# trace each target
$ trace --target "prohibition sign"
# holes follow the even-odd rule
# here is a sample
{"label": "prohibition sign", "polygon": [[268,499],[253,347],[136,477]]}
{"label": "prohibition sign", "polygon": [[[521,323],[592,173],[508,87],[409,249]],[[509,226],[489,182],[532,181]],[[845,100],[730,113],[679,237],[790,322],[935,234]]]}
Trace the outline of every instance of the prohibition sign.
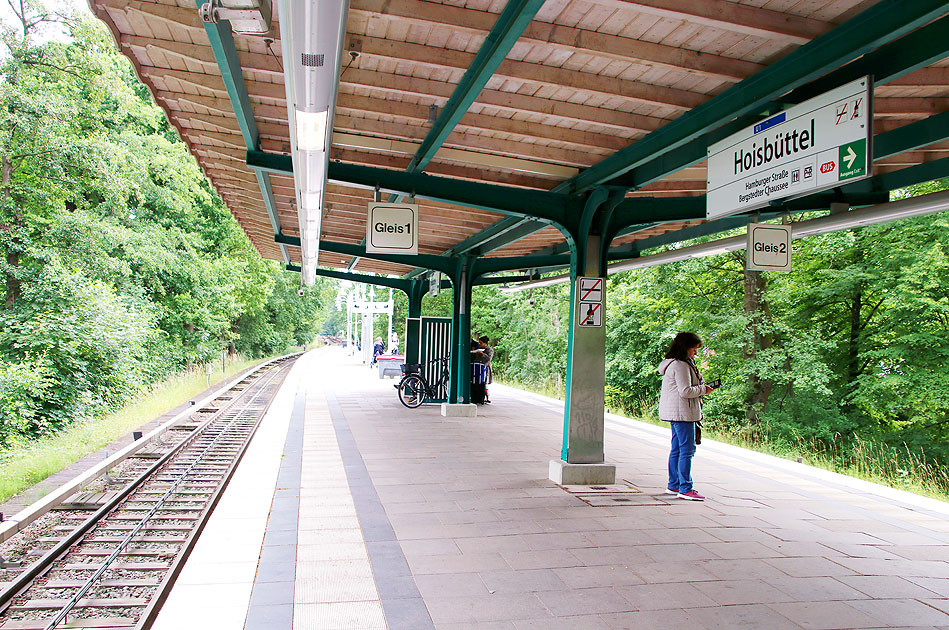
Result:
{"label": "prohibition sign", "polygon": [[582,302],[602,302],[602,292],[603,282],[602,278],[580,278],[580,292],[579,300]]}
{"label": "prohibition sign", "polygon": [[596,327],[601,325],[601,303],[597,303],[587,302],[582,305],[580,314],[581,320],[579,323],[580,326],[589,326]]}
{"label": "prohibition sign", "polygon": [[579,277],[576,294],[577,302],[577,325],[581,327],[601,327],[603,323],[603,310],[605,279],[600,277]]}

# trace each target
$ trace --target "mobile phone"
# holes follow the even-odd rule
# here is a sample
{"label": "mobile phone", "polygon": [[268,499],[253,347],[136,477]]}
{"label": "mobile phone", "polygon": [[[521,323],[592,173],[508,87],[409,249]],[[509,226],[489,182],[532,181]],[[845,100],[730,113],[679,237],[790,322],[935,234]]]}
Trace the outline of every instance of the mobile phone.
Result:
{"label": "mobile phone", "polygon": [[718,389],[721,385],[721,379],[717,379],[713,381],[711,381],[706,383],[707,386],[713,389]]}

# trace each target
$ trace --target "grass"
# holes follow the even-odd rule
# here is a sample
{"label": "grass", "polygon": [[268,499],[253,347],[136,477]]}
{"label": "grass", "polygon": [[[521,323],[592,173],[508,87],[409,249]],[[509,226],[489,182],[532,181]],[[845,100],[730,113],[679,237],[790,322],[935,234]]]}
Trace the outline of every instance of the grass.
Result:
{"label": "grass", "polygon": [[[176,374],[141,394],[137,401],[101,418],[75,423],[55,435],[12,447],[0,453],[0,503],[102,448],[113,441],[201,393],[208,388],[209,377],[202,366]],[[239,359],[226,363],[226,371],[222,372],[220,363],[216,364],[210,378],[210,385],[218,384],[264,359]]]}
{"label": "grass", "polygon": [[[735,433],[715,430],[707,425],[703,427],[703,437],[781,458],[800,462],[807,465],[935,499],[949,502],[949,469],[906,447],[900,448],[874,441],[855,437],[848,443],[842,441],[828,445],[819,441],[799,439],[792,445],[772,439],[766,434]],[[644,399],[638,401],[632,414],[628,409],[607,407],[607,412],[655,425],[668,426],[654,414],[654,401]],[[564,400],[562,388],[558,390],[553,382],[540,386],[507,380],[505,385],[557,399]]]}

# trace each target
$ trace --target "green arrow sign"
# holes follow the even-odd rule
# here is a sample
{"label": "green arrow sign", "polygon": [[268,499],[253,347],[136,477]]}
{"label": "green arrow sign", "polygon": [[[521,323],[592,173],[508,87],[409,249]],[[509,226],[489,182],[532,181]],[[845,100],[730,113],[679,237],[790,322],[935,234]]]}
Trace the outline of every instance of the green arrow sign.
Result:
{"label": "green arrow sign", "polygon": [[839,146],[839,180],[845,180],[865,175],[867,167],[867,144],[865,139],[852,142]]}

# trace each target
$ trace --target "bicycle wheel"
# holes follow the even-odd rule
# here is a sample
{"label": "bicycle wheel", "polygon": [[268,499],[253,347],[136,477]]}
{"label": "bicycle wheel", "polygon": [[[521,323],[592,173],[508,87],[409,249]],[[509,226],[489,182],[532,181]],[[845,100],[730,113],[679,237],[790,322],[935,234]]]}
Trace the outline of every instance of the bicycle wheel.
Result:
{"label": "bicycle wheel", "polygon": [[417,408],[424,402],[426,391],[424,380],[417,375],[412,374],[404,377],[400,382],[398,387],[398,391],[400,402],[405,406],[409,408]]}

